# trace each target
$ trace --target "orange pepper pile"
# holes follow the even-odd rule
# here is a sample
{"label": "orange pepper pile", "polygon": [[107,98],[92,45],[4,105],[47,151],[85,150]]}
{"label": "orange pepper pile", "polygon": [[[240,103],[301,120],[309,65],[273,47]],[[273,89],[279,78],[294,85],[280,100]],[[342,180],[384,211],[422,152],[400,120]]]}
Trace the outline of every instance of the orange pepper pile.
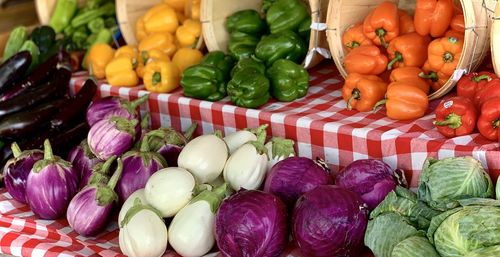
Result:
{"label": "orange pepper pile", "polygon": [[387,1],[381,3],[367,15],[362,23],[354,25],[346,30],[342,37],[342,42],[347,53],[344,59],[344,66],[348,74],[342,93],[349,109],[355,109],[359,111],[370,111],[381,105],[385,104],[388,117],[397,120],[417,119],[424,115],[428,106],[428,95],[431,91],[437,91],[446,83],[453,74],[461,57],[465,32],[464,17],[460,6],[455,6],[453,0],[416,0],[416,5],[414,17],[410,16],[406,11],[399,9],[395,3]]}

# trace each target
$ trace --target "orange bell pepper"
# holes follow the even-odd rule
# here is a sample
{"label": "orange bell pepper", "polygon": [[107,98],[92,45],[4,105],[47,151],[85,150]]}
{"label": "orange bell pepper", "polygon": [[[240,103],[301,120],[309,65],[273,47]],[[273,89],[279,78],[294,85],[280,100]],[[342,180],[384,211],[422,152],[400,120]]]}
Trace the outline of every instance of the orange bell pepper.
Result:
{"label": "orange bell pepper", "polygon": [[171,34],[167,33],[156,33],[149,35],[141,41],[140,42],[138,46],[139,52],[147,51],[151,50],[156,49],[160,50],[164,52],[170,57],[174,54],[177,48],[174,42],[174,38]]}
{"label": "orange bell pepper", "polygon": [[372,110],[376,103],[382,99],[383,99],[386,92],[387,87],[387,83],[380,78],[376,76],[372,75],[365,75],[354,73],[350,73],[346,79],[344,85],[342,89],[342,95],[343,99],[347,102],[347,110],[355,109],[361,112],[364,112]]}
{"label": "orange bell pepper", "polygon": [[424,64],[427,59],[427,52],[428,46],[431,40],[428,36],[422,36],[415,32],[413,32],[408,34],[400,36],[396,38],[391,41],[387,50],[389,57],[390,61],[387,66],[387,69],[390,70],[394,67],[404,67],[409,66],[416,67],[420,67]]}
{"label": "orange bell pepper", "polygon": [[453,17],[450,24],[451,29],[458,32],[463,33],[461,34],[465,33],[465,26],[464,15],[462,14],[458,14],[454,16]]}
{"label": "orange bell pepper", "polygon": [[387,47],[388,43],[399,35],[399,20],[398,9],[395,3],[386,1],[382,3],[371,12],[367,16],[364,21],[363,28],[364,34],[370,39],[377,45],[381,45]]}
{"label": "orange bell pepper", "polygon": [[176,32],[176,38],[179,43],[181,47],[190,47],[194,48],[196,45],[200,36],[201,36],[201,25],[200,21],[188,19],[183,23],[183,25],[178,28]]}
{"label": "orange bell pepper", "polygon": [[449,26],[451,22],[452,18],[454,14],[454,7],[453,0],[417,0],[416,3],[414,22],[415,28],[417,33],[424,36],[429,35],[433,37],[441,37],[445,33]]}
{"label": "orange bell pepper", "polygon": [[424,79],[418,76],[423,72],[421,68],[415,67],[401,67],[403,68],[398,68],[393,70],[390,75],[390,81],[393,82],[404,82],[411,81],[412,85],[414,85],[420,88],[427,94],[429,93],[430,87],[429,83]]}
{"label": "orange bell pepper", "polygon": [[428,96],[418,87],[400,82],[393,82],[387,87],[386,99],[378,102],[375,107],[376,108],[381,105],[385,104],[387,117],[396,120],[410,120],[419,118],[424,116],[429,104]]}
{"label": "orange bell pepper", "polygon": [[147,11],[143,17],[146,32],[149,34],[154,33],[174,33],[177,29],[179,24],[175,10],[167,4],[158,4]]}
{"label": "orange bell pepper", "polygon": [[382,73],[386,70],[388,62],[387,58],[376,45],[367,45],[365,46],[360,46],[350,51],[345,58],[344,65],[348,73],[357,73],[367,75],[377,75]]}
{"label": "orange bell pepper", "polygon": [[429,44],[428,51],[428,61],[431,69],[442,73],[446,76],[451,76],[455,70],[458,64],[460,57],[462,53],[463,43],[463,38],[447,37],[442,38],[436,39]]}
{"label": "orange bell pepper", "polygon": [[422,68],[423,72],[419,74],[419,77],[429,80],[431,84],[431,88],[435,91],[439,90],[448,81],[450,76],[447,76],[441,72],[437,72],[431,68],[429,62],[426,62]]}
{"label": "orange bell pepper", "polygon": [[445,33],[444,37],[453,37],[458,38],[463,40],[463,39],[465,35],[464,33],[454,30],[451,29],[449,30]]}
{"label": "orange bell pepper", "polygon": [[346,48],[348,52],[352,50],[352,49],[362,45],[373,45],[373,42],[364,35],[363,30],[363,26],[362,24],[358,24],[346,30],[342,36],[342,43],[345,48],[346,46]]}
{"label": "orange bell pepper", "polygon": [[415,32],[414,22],[412,17],[405,11],[404,10],[400,10],[398,11],[399,15],[399,27],[400,27],[399,31],[399,35],[404,35],[413,32]]}

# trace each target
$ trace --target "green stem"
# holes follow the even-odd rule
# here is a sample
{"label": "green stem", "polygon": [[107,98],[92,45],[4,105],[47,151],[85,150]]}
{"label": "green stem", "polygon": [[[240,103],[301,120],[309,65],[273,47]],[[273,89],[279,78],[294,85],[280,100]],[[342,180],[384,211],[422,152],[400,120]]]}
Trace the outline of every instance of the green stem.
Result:
{"label": "green stem", "polygon": [[274,156],[268,156],[271,158],[278,158],[282,157],[285,158],[293,154],[295,155],[294,144],[296,143],[292,140],[278,137],[274,137],[271,139],[272,145],[272,155]]}
{"label": "green stem", "polygon": [[189,141],[192,137],[194,133],[195,132],[197,127],[197,123],[192,123],[188,129],[184,132],[184,136],[187,141]]}
{"label": "green stem", "polygon": [[497,129],[500,125],[500,119],[498,119],[494,121],[493,120],[492,124],[495,129]]}
{"label": "green stem", "polygon": [[149,210],[153,212],[161,219],[163,219],[161,213],[157,210],[151,206],[147,204],[141,202],[140,198],[136,198],[134,201],[133,205],[127,212],[124,218],[120,224],[119,223],[120,228],[122,228],[129,223],[130,220],[138,213],[143,210]]}
{"label": "green stem", "polygon": [[214,135],[222,139],[223,138],[222,133],[220,130],[216,130],[214,133]]}
{"label": "green stem", "polygon": [[462,121],[461,116],[452,113],[448,115],[447,115],[445,119],[441,121],[436,121],[438,120],[433,121],[433,124],[436,126],[447,126],[453,129],[456,129],[462,126]]}
{"label": "green stem", "polygon": [[387,100],[388,99],[384,99],[379,101],[374,105],[373,110],[374,111],[375,111],[382,105],[386,104]]}
{"label": "green stem", "polygon": [[485,74],[483,75],[482,75],[474,77],[473,78],[472,80],[477,83],[478,83],[482,80],[490,81],[492,80],[491,76]]}
{"label": "green stem", "polygon": [[105,175],[108,175],[109,173],[110,168],[113,163],[116,159],[118,157],[114,156],[111,156],[102,166],[101,170],[99,172]]}
{"label": "green stem", "polygon": [[136,108],[147,101],[149,97],[149,94],[146,94],[142,96],[133,101],[130,102],[130,106],[134,112]]}
{"label": "green stem", "polygon": [[145,152],[149,152],[150,151],[149,140],[150,137],[155,137],[154,133],[152,133],[148,132],[141,142],[139,151],[143,153]]}
{"label": "green stem", "polygon": [[443,56],[443,59],[445,63],[449,63],[453,62],[454,58],[454,55],[453,54],[449,52],[445,52]]}
{"label": "green stem", "polygon": [[16,142],[13,142],[11,145],[12,152],[14,157],[16,158],[20,156],[22,153],[22,152],[19,146]]}
{"label": "green stem", "polygon": [[394,65],[398,62],[402,62],[404,59],[403,60],[403,55],[399,52],[395,52],[395,57],[388,63],[387,68],[388,70],[392,70],[393,66]]}
{"label": "green stem", "polygon": [[359,89],[355,88],[352,91],[351,96],[348,101],[347,104],[347,108],[348,110],[352,110],[352,100],[359,100],[361,97],[361,91],[360,93]]}
{"label": "green stem", "polygon": [[122,173],[123,168],[123,164],[120,158],[117,161],[117,167],[113,175],[106,185],[101,184],[97,185],[96,194],[96,200],[99,206],[105,206],[110,204],[113,202],[118,200],[118,197],[114,189]]}
{"label": "green stem", "polygon": [[154,73],[152,77],[152,81],[153,85],[156,85],[161,82],[162,76],[161,78],[161,73],[159,72],[154,72]]}
{"label": "green stem", "polygon": [[420,77],[424,79],[429,79],[434,82],[438,81],[439,79],[437,73],[433,71],[432,71],[427,75],[423,72],[420,73],[419,76]]}
{"label": "green stem", "polygon": [[143,129],[147,129],[149,125],[149,122],[151,117],[149,112],[146,112],[146,113],[141,121],[141,128]]}
{"label": "green stem", "polygon": [[353,49],[360,46],[360,43],[356,42],[357,41],[353,41],[347,44],[346,45],[347,48]]}
{"label": "green stem", "polygon": [[387,33],[385,29],[381,28],[379,28],[375,30],[376,35],[379,37],[381,44],[384,48],[387,48],[388,46],[385,40],[385,38],[384,38]]}
{"label": "green stem", "polygon": [[119,159],[118,157],[117,162],[117,167],[113,175],[110,179],[107,185],[109,188],[114,189],[117,183],[121,176],[123,169],[123,163],[120,157]]}
{"label": "green stem", "polygon": [[193,191],[193,195],[198,195],[204,191],[208,190],[209,191],[213,189],[213,187],[211,185],[207,184],[200,184],[196,186],[195,187]]}
{"label": "green stem", "polygon": [[45,139],[44,144],[44,159],[47,160],[55,160],[51,146],[50,141],[47,139]]}

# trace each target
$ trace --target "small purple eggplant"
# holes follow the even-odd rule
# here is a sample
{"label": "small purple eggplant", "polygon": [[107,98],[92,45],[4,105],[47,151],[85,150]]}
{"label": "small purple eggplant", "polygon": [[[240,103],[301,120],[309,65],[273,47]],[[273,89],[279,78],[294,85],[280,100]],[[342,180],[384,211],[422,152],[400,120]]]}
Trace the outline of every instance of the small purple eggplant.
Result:
{"label": "small purple eggplant", "polygon": [[79,173],[80,183],[79,188],[83,188],[87,185],[91,175],[92,175],[92,168],[97,164],[103,161],[99,159],[91,152],[86,139],[84,139],[81,143],[73,148],[68,155],[68,161],[72,163],[74,169]]}
{"label": "small purple eggplant", "polygon": [[[70,226],[79,234],[85,236],[93,236],[100,232],[107,224],[112,212],[114,202],[118,200],[118,197],[114,190],[115,187],[122,173],[123,165],[121,159],[117,159],[117,163],[117,167],[112,177],[107,181],[98,181],[85,187],[73,197],[68,207],[67,214],[67,219]],[[99,165],[102,169],[100,173],[105,174],[107,173],[112,163],[116,160],[116,156],[113,156],[102,165]]]}
{"label": "small purple eggplant", "polygon": [[122,156],[123,164],[123,173],[118,183],[116,190],[121,202],[124,202],[131,194],[137,190],[145,187],[146,183],[153,173],[168,166],[164,158],[159,154],[150,150],[148,137],[149,133],[148,132],[145,139],[141,141],[141,146],[139,150],[132,150],[126,153]]}
{"label": "small purple eggplant", "polygon": [[191,138],[195,130],[196,130],[197,124],[193,123],[183,135],[172,128],[161,128],[148,132],[148,142],[151,151],[157,152],[166,160],[169,167],[177,167],[177,160],[180,153],[183,148]]}
{"label": "small purple eggplant", "polygon": [[120,156],[132,147],[136,137],[136,132],[135,128],[138,123],[137,119],[130,120],[117,116],[112,116],[99,121],[91,127],[87,138],[89,147],[93,154],[98,158],[102,160],[108,159],[112,156]]}
{"label": "small purple eggplant", "polygon": [[148,99],[149,95],[144,95],[133,101],[129,101],[118,97],[114,97],[110,96],[98,99],[92,102],[89,107],[87,111],[87,121],[90,126],[92,126],[99,121],[109,117],[115,116],[119,116],[129,120],[135,119],[139,120],[140,116],[138,110],[137,112],[137,107],[143,103]]}
{"label": "small purple eggplant", "polygon": [[78,173],[72,167],[70,163],[57,156],[54,156],[49,140],[45,140],[44,145],[44,159],[37,161],[34,165],[27,179],[26,194],[28,203],[34,213],[43,219],[57,219],[65,214],[67,207],[73,196],[77,193],[78,187]]}
{"label": "small purple eggplant", "polygon": [[7,190],[14,199],[20,202],[25,203],[27,202],[26,197],[26,184],[28,176],[35,162],[39,160],[43,159],[43,151],[37,149],[35,150],[31,150],[21,151],[21,150],[17,143],[13,142],[11,146],[14,158],[10,159],[6,164],[4,168],[4,178],[5,186]]}

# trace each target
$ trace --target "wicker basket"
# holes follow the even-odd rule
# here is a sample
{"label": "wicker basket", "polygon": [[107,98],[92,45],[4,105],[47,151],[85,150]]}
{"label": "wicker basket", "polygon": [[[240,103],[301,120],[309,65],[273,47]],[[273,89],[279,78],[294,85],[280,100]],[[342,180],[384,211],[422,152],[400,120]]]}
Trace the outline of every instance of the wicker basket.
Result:
{"label": "wicker basket", "polygon": [[495,72],[499,77],[500,73],[500,33],[495,33],[499,28],[500,30],[500,4],[497,4],[497,5],[495,9],[493,22],[491,32],[491,52],[492,62]]}
{"label": "wicker basket", "polygon": [[[229,36],[225,28],[225,21],[228,16],[239,10],[250,9],[260,10],[262,0],[247,0],[243,1],[227,0],[203,0],[201,6],[201,16],[203,36],[205,44],[210,52],[218,50],[227,51],[227,47]],[[312,21],[315,29],[311,29],[311,33],[309,45],[309,51],[304,61],[304,67],[309,68],[319,63],[322,59],[330,57],[326,36],[324,32],[326,19],[326,13],[328,5],[328,0],[311,0],[306,2],[310,8]]]}
{"label": "wicker basket", "polygon": [[[490,28],[493,14],[490,10],[493,10],[497,1],[495,0],[460,0],[464,15],[466,28],[464,40],[464,48],[455,72],[443,87],[429,95],[429,99],[436,99],[441,97],[453,89],[462,74],[475,70],[481,63],[489,51]],[[360,23],[368,13],[385,0],[330,0],[327,17],[327,29],[326,33],[330,51],[337,66],[342,76],[346,77],[347,73],[343,65],[345,53],[341,40],[343,32],[354,24]],[[413,14],[415,4],[415,0],[388,0],[398,4],[399,8],[406,10]]]}

